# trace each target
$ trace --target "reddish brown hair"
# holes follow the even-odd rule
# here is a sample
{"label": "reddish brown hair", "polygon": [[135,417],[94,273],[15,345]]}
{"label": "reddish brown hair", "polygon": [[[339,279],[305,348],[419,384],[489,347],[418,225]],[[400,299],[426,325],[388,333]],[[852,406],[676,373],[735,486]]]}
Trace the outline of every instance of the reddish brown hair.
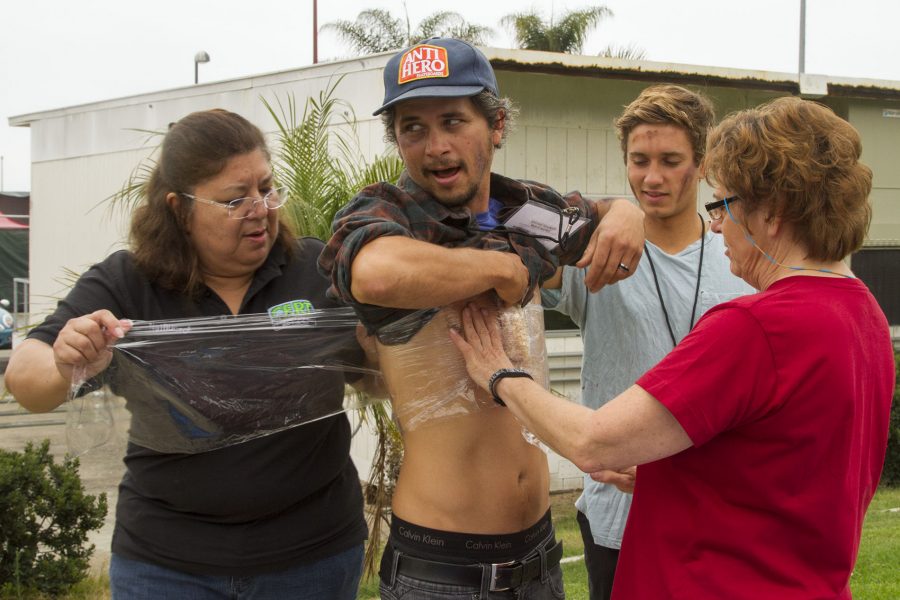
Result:
{"label": "reddish brown hair", "polygon": [[863,148],[858,132],[829,108],[817,103],[793,97],[781,97],[755,108],[735,113],[724,120],[709,136],[706,163],[708,181],[740,197],[742,210],[751,212],[762,209],[791,226],[795,236],[813,260],[830,261],[840,260],[862,246],[871,220],[871,207],[868,199],[872,185],[872,171],[859,161]]}

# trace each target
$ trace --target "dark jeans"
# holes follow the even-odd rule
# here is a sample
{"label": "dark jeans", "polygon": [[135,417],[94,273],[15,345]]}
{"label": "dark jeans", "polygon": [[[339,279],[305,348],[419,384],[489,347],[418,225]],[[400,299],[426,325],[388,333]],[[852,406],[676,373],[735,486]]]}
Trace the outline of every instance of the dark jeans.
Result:
{"label": "dark jeans", "polygon": [[132,560],[113,554],[110,566],[110,583],[113,600],[286,600],[290,599],[331,600],[352,600],[356,598],[362,570],[363,546],[359,545],[344,552],[313,562],[279,572],[247,577],[195,575],[144,562]]}
{"label": "dark jeans", "polygon": [[587,517],[578,510],[576,518],[579,525],[584,545],[584,557],[588,575],[588,584],[590,600],[609,600],[611,597],[614,577],[619,554],[619,550],[598,545],[594,542]]}
{"label": "dark jeans", "polygon": [[513,590],[490,592],[486,595],[481,595],[479,587],[464,586],[434,583],[415,579],[397,573],[392,586],[382,581],[380,585],[380,596],[382,600],[439,600],[449,598],[472,600],[561,600],[565,598],[561,568],[558,566],[548,571],[548,579],[545,585],[538,577]]}

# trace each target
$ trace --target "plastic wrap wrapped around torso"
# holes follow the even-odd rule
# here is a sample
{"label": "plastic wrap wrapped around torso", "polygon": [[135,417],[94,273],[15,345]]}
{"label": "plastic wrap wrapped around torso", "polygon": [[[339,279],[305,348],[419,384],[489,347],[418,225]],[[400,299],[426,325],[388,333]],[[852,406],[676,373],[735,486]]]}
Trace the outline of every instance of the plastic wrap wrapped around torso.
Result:
{"label": "plastic wrap wrapped around torso", "polygon": [[[379,345],[380,367],[392,399],[394,412],[404,432],[437,424],[443,420],[499,407],[486,392],[480,389],[468,376],[462,356],[449,340],[449,329],[461,326],[460,313],[466,302],[458,302],[440,309],[425,325],[421,325],[422,313],[415,313],[382,329],[380,333],[393,332],[414,327],[422,327],[409,341],[401,345]],[[515,366],[527,370],[541,386],[547,387],[549,382],[543,323],[543,311],[540,305],[532,303],[525,307],[500,308],[498,313],[504,348]],[[497,310],[496,295],[487,293],[475,299],[479,304]]]}
{"label": "plastic wrap wrapped around torso", "polygon": [[[534,523],[548,508],[549,477],[545,452],[527,441],[522,427],[509,410],[498,405],[468,377],[464,360],[449,338],[449,328],[460,325],[460,312],[469,300],[443,307],[429,319],[424,310],[386,328],[416,327],[421,329],[406,343],[398,345],[379,345],[379,362],[404,439],[405,454],[393,502],[394,514],[413,523],[441,530],[486,533],[516,532]],[[538,303],[524,307],[501,308],[498,313],[505,349],[516,366],[527,370],[545,388],[549,380],[544,339],[542,309]],[[479,304],[497,309],[497,297],[491,292],[475,299]]]}

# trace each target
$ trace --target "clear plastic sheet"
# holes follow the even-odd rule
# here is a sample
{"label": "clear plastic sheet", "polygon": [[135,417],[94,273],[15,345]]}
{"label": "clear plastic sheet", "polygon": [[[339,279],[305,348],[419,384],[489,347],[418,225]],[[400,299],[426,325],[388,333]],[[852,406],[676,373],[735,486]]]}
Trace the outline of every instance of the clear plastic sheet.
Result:
{"label": "clear plastic sheet", "polygon": [[[394,414],[403,431],[410,431],[448,419],[472,414],[479,411],[501,409],[488,394],[477,386],[468,375],[462,356],[449,338],[449,328],[461,326],[460,313],[469,300],[444,307],[437,311],[419,311],[379,330],[378,338],[405,337],[405,330],[416,331],[408,341],[400,345],[378,344],[378,356],[381,370],[392,401]],[[540,304],[502,308],[495,294],[480,295],[474,302],[497,310],[504,348],[515,365],[528,371],[539,384],[547,388],[549,384],[549,370],[546,352],[542,309]],[[526,439],[534,443],[531,435],[526,433]]]}
{"label": "clear plastic sheet", "polygon": [[380,377],[379,372],[364,366],[365,358],[356,338],[358,321],[351,308],[337,308],[290,315],[253,314],[236,316],[134,322],[133,328],[113,347],[110,367],[91,379],[76,374],[70,395],[67,437],[76,455],[103,444],[121,430],[121,399],[130,414],[129,441],[152,450],[167,453],[194,453],[214,450],[365,406],[379,399],[348,390],[344,384]]}

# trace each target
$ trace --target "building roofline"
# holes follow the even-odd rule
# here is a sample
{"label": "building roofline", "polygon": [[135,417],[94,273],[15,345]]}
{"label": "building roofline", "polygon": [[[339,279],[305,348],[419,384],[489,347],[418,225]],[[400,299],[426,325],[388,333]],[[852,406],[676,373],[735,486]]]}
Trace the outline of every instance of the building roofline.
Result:
{"label": "building roofline", "polygon": [[243,76],[229,79],[190,85],[89,102],[17,115],[8,118],[9,125],[27,127],[31,122],[43,119],[106,108],[116,108],[184,97],[193,91],[194,95],[208,94],[212,95],[235,90],[250,89],[273,83],[318,78],[328,79],[345,73],[369,70],[373,68],[382,68],[391,52],[381,54],[324,62],[297,68]]}
{"label": "building roofline", "polygon": [[[485,48],[485,53],[496,70],[570,75],[600,78],[625,79],[640,81],[657,81],[775,91],[785,93],[900,100],[900,81],[839,77],[804,73],[802,90],[801,77],[796,73],[790,73],[696,65],[566,54],[538,51]],[[818,86],[821,91],[810,93],[807,88],[810,83]]]}
{"label": "building roofline", "polygon": [[[482,47],[496,71],[507,71],[674,83],[762,90],[801,95],[894,100],[900,101],[900,81],[838,77],[825,75],[789,73],[613,58],[525,50]],[[292,69],[133,95],[8,117],[11,126],[27,126],[35,120],[107,107],[118,107],[184,96],[190,90],[212,94],[233,90],[250,88],[275,81],[285,81],[333,76],[340,73],[382,68],[392,52],[316,64]]]}

